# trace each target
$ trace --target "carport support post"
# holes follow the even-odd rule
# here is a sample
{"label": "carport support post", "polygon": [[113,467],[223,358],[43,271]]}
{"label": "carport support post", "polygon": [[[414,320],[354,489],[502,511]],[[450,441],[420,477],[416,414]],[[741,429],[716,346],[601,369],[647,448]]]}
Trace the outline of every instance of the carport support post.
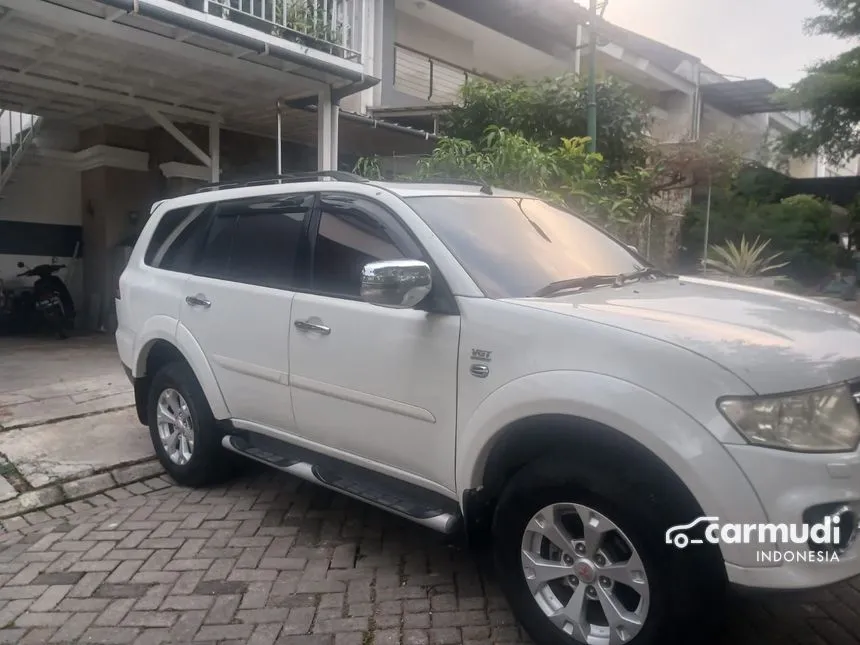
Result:
{"label": "carport support post", "polygon": [[332,170],[339,170],[339,101],[333,101],[331,107],[332,134],[331,143],[331,160]]}
{"label": "carport support post", "polygon": [[283,150],[282,149],[282,115],[281,102],[279,99],[276,103],[277,133],[277,175],[280,176],[283,170],[282,159]]}
{"label": "carport support post", "polygon": [[319,92],[317,105],[318,117],[318,171],[330,171],[336,169],[338,151],[337,136],[337,123],[339,112],[337,105],[332,99],[331,87],[327,86]]}
{"label": "carport support post", "polygon": [[211,183],[218,183],[220,180],[220,123],[212,121],[209,127],[209,149],[211,176]]}

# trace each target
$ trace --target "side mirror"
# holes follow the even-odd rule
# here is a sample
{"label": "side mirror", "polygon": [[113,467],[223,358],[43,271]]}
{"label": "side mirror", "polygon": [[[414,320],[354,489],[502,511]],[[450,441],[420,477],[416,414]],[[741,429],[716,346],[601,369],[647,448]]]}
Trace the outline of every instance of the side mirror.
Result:
{"label": "side mirror", "polygon": [[638,255],[640,254],[638,249],[636,246],[632,245],[627,245],[628,249],[629,249]]}
{"label": "side mirror", "polygon": [[401,309],[413,308],[426,298],[432,288],[431,270],[427,263],[413,260],[396,260],[370,263],[364,266],[361,276],[361,297],[366,302],[380,306]]}

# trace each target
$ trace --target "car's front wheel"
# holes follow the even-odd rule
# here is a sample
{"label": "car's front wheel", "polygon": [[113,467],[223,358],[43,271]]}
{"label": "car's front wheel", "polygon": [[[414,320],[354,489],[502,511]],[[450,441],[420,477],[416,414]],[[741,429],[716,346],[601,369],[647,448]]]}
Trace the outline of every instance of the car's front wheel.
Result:
{"label": "car's front wheel", "polygon": [[153,378],[149,391],[148,404],[148,416],[151,439],[160,462],[166,471],[181,485],[197,487],[218,483],[233,474],[235,460],[220,444],[221,436],[205,395],[190,367],[186,363],[174,362],[161,367]]}
{"label": "car's front wheel", "polygon": [[[497,506],[493,527],[497,574],[516,616],[535,642],[544,645],[610,645],[621,644],[648,645],[687,642],[705,643],[719,625],[721,583],[713,568],[704,563],[699,571],[690,571],[680,551],[663,543],[664,518],[650,491],[626,488],[616,475],[595,471],[574,475],[576,465],[553,460],[528,466],[510,481]],[[697,625],[695,638],[687,631]]]}

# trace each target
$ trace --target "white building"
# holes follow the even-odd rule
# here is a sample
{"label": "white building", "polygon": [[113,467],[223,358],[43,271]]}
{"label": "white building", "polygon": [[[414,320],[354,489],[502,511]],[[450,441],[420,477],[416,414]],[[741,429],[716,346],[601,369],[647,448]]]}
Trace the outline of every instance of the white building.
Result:
{"label": "white building", "polygon": [[[584,34],[585,10],[571,0],[121,0],[0,0],[0,257],[0,280],[15,284],[16,262],[39,263],[55,258],[68,264],[73,293],[89,327],[111,327],[114,280],[123,263],[121,245],[139,230],[153,202],[219,180],[234,180],[289,171],[348,169],[360,155],[422,155],[432,150],[435,113],[457,100],[458,89],[472,75],[490,78],[533,78],[588,69]],[[663,143],[694,138],[716,131],[740,131],[749,135],[748,155],[756,157],[764,140],[799,126],[789,114],[769,111],[768,97],[775,88],[764,80],[728,81],[690,55],[601,21],[597,71],[627,80],[653,107],[653,136]],[[855,168],[830,170],[816,160],[789,160],[790,173],[799,177],[854,172]]]}
{"label": "white building", "polygon": [[[433,130],[433,115],[456,100],[458,90],[469,76],[506,79],[518,77],[529,79],[568,72],[585,73],[588,67],[587,33],[584,26],[588,17],[586,9],[571,0],[499,0],[495,2],[465,2],[461,0],[379,0],[382,11],[382,38],[377,48],[375,73],[382,82],[367,93],[373,96],[369,109],[375,116]],[[601,20],[598,24],[599,39],[596,66],[599,75],[612,75],[628,82],[652,105],[653,125],[652,134],[659,143],[692,140],[715,133],[735,133],[743,138],[746,156],[773,166],[782,165],[791,175],[801,177],[825,176],[828,172],[815,160],[778,159],[765,153],[767,143],[800,126],[794,115],[779,111],[770,98],[777,88],[765,79],[740,80],[723,77],[694,56]]]}

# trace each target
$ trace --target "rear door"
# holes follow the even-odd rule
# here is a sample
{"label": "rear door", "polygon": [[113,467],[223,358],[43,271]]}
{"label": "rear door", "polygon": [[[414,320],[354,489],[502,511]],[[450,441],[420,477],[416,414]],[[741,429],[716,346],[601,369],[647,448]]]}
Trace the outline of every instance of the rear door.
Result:
{"label": "rear door", "polygon": [[313,194],[292,194],[230,201],[219,204],[212,214],[206,242],[200,251],[192,275],[186,282],[180,320],[201,346],[212,368],[232,418],[246,420],[286,430],[293,428],[293,414],[288,382],[290,321],[294,293],[293,287],[308,263],[303,258],[307,248],[307,227],[314,202]]}

